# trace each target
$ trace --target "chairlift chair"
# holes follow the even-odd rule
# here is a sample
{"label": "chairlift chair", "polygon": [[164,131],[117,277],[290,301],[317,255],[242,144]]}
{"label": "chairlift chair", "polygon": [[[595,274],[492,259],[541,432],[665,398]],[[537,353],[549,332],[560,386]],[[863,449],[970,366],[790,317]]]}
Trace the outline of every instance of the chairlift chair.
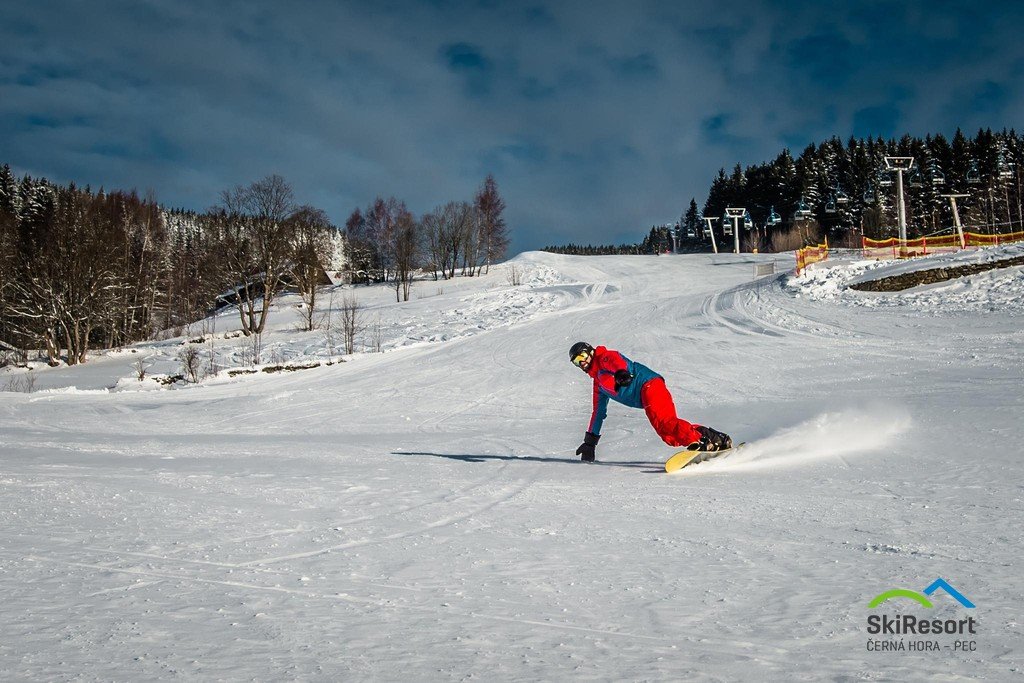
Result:
{"label": "chairlift chair", "polygon": [[809,218],[812,216],[812,212],[802,197],[797,206],[797,209],[794,215],[797,220],[804,220]]}
{"label": "chairlift chair", "polygon": [[919,170],[915,170],[911,175],[909,181],[909,186],[913,188],[919,188],[923,187],[923,179],[921,174]]}
{"label": "chairlift chair", "polygon": [[751,217],[749,211],[745,213],[743,219],[744,227],[749,230],[753,228],[753,222]]}
{"label": "chairlift chair", "polygon": [[967,183],[971,185],[975,185],[980,184],[981,180],[980,173],[977,166],[976,162],[972,162],[970,168],[967,173],[966,178]]}
{"label": "chairlift chair", "polygon": [[999,150],[997,157],[997,161],[996,165],[997,169],[997,176],[1002,179],[1010,178],[1013,174],[1012,167],[1012,163],[1007,163],[1003,150]]}
{"label": "chairlift chair", "polygon": [[733,226],[733,222],[731,218],[725,213],[722,218],[723,234],[726,235],[734,235]]}
{"label": "chairlift chair", "polygon": [[887,174],[880,177],[878,184],[883,187],[890,187],[895,183],[890,175]]}
{"label": "chairlift chair", "polygon": [[825,206],[825,212],[829,214],[834,214],[837,210],[836,205],[836,201],[834,197],[831,197]]}
{"label": "chairlift chair", "polygon": [[936,168],[932,173],[932,181],[933,185],[944,185],[946,181],[945,174],[941,170]]}
{"label": "chairlift chair", "polygon": [[767,225],[771,226],[778,225],[781,221],[781,217],[775,211],[772,205],[770,212],[770,214],[767,220]]}
{"label": "chairlift chair", "polygon": [[873,185],[869,183],[863,195],[863,202],[866,204],[873,204],[877,201],[877,196]]}
{"label": "chairlift chair", "polygon": [[848,204],[850,200],[848,195],[841,189],[837,187],[835,191],[834,196],[835,203],[839,205],[843,205]]}

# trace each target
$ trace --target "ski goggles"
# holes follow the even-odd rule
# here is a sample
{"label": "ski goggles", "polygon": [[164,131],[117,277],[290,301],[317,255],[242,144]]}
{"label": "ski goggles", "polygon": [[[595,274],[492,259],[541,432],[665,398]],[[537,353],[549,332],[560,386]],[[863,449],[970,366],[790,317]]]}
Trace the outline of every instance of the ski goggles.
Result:
{"label": "ski goggles", "polygon": [[590,363],[592,358],[592,354],[589,350],[584,350],[572,358],[572,363],[581,369],[585,369]]}

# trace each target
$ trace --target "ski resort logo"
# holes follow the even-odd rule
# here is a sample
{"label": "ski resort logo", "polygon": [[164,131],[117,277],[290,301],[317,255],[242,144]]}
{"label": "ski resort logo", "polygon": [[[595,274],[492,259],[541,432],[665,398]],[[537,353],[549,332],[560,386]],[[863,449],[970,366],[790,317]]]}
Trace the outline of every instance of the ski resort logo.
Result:
{"label": "ski resort logo", "polygon": [[971,609],[975,608],[975,604],[968,599],[942,578],[938,578],[920,593],[905,589],[893,589],[880,594],[869,603],[868,607],[873,608],[877,607],[889,600],[897,598],[904,598],[912,600],[926,608],[933,608],[933,604],[928,598],[940,589],[947,593],[964,607]]}
{"label": "ski resort logo", "polygon": [[[870,637],[867,642],[867,651],[908,652],[925,652],[945,650],[960,652],[973,652],[977,650],[977,642],[970,637],[976,635],[978,622],[973,616],[962,618],[921,618],[913,614],[875,614],[867,616],[867,630]],[[976,609],[975,604],[943,578],[938,578],[920,592],[901,588],[887,590],[875,596],[868,604],[868,609],[874,610],[884,606],[934,609],[936,595],[940,590],[965,609]]]}

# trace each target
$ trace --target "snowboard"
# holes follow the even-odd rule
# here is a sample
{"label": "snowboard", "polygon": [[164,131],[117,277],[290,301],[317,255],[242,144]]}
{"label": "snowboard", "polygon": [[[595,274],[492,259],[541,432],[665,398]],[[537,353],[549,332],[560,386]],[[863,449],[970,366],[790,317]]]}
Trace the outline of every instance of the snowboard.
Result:
{"label": "snowboard", "polygon": [[676,453],[665,462],[665,471],[668,473],[673,473],[685,467],[725,456],[735,452],[745,444],[741,443],[731,448],[717,451],[698,451],[684,450]]}

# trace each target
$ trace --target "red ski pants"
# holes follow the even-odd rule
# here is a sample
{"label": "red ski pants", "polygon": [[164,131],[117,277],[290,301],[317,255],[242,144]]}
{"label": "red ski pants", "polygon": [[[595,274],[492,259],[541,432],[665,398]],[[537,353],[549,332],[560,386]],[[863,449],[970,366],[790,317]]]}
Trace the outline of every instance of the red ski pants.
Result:
{"label": "red ski pants", "polygon": [[665,443],[674,447],[687,446],[701,437],[692,424],[677,417],[673,399],[665,384],[664,379],[656,378],[647,382],[641,389],[641,400],[645,411],[652,426]]}

